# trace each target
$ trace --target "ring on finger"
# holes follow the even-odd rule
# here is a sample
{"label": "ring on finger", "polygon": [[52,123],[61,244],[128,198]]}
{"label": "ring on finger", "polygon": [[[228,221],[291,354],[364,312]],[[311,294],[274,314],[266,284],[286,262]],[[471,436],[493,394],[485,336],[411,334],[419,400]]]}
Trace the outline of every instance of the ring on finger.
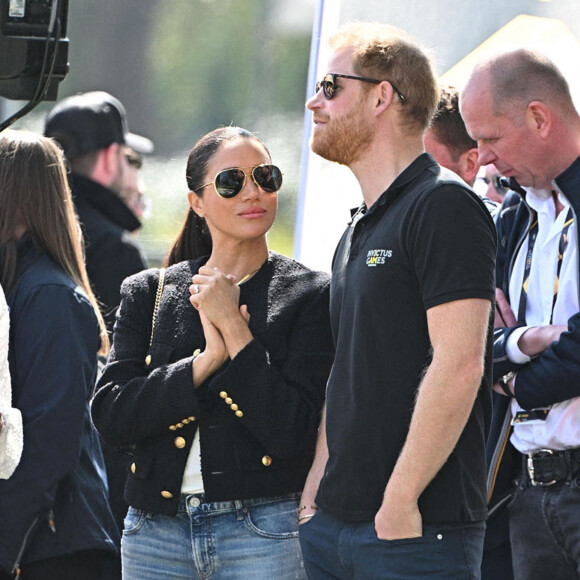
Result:
{"label": "ring on finger", "polygon": [[198,294],[200,290],[199,289],[199,285],[197,284],[193,284],[193,290],[195,294]]}

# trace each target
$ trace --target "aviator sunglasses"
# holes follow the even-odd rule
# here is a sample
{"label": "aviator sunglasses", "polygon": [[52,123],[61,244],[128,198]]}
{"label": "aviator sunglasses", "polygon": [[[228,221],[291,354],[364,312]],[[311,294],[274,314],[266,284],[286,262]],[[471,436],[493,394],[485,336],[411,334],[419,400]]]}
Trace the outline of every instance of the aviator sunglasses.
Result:
{"label": "aviator sunglasses", "polygon": [[494,185],[493,186],[499,195],[504,195],[508,192],[509,188],[509,179],[499,174],[495,174],[490,178],[484,175],[483,180],[488,186],[490,182]]}
{"label": "aviator sunglasses", "polygon": [[399,98],[401,104],[405,103],[406,99],[405,97],[393,83],[387,79],[380,80],[357,76],[334,73],[327,73],[324,77],[322,81],[317,82],[315,88],[317,94],[322,87],[324,96],[327,100],[331,100],[335,96],[337,88],[339,88],[335,81],[336,78],[341,78],[357,80],[374,84],[379,84],[385,81],[389,83]]}
{"label": "aviator sunglasses", "polygon": [[[221,198],[233,198],[243,189],[247,174],[243,170],[247,168],[232,167],[221,171],[215,177],[213,182],[207,183],[194,190],[196,192],[212,184],[216,192]],[[269,164],[263,164],[252,167],[251,172],[252,178],[256,185],[268,193],[273,193],[279,190],[282,185],[282,172],[277,166]]]}

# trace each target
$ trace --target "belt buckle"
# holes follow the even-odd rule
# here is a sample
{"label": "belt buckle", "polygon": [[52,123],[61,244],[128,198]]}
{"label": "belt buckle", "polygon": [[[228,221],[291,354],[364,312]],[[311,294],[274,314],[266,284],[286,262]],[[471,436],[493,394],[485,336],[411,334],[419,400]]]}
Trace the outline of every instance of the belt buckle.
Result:
{"label": "belt buckle", "polygon": [[549,449],[541,449],[527,454],[527,471],[532,485],[540,487],[550,486],[558,482],[554,479],[550,481],[546,482],[537,481],[535,480],[534,455],[538,454],[543,453],[547,455],[554,455],[553,450]]}

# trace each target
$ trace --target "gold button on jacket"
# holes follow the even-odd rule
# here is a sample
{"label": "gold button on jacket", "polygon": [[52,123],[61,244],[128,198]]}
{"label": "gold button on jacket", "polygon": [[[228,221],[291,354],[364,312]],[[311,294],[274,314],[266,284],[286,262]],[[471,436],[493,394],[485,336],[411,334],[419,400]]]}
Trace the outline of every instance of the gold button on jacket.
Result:
{"label": "gold button on jacket", "polygon": [[262,462],[264,466],[270,466],[272,462],[272,458],[270,456],[266,455],[262,457]]}
{"label": "gold button on jacket", "polygon": [[186,442],[184,438],[182,437],[176,437],[174,441],[175,446],[180,449],[182,449],[186,446]]}

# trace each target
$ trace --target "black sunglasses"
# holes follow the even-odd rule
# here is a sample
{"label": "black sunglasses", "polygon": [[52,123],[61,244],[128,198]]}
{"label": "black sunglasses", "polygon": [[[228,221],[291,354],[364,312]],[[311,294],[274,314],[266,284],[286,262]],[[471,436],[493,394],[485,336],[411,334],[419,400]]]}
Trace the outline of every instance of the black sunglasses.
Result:
{"label": "black sunglasses", "polygon": [[335,96],[337,88],[339,88],[335,81],[336,78],[343,78],[357,80],[374,84],[379,84],[384,81],[389,82],[395,92],[398,96],[401,103],[406,103],[406,98],[392,82],[387,79],[380,80],[357,76],[334,73],[328,73],[324,76],[323,80],[316,83],[316,93],[318,93],[322,87],[325,98],[329,100]]}
{"label": "black sunglasses", "polygon": [[[217,194],[224,198],[233,198],[243,189],[247,175],[244,171],[245,168],[234,167],[220,171],[215,177],[213,182],[207,183],[193,190],[197,192],[210,185],[213,185]],[[282,173],[277,166],[269,164],[263,164],[252,167],[251,174],[252,178],[256,185],[266,192],[271,193],[278,191],[282,185]]]}
{"label": "black sunglasses", "polygon": [[490,184],[490,180],[495,189],[499,195],[504,195],[508,192],[509,188],[509,179],[499,174],[493,174],[491,180],[486,176],[483,177],[483,181],[488,185]]}

